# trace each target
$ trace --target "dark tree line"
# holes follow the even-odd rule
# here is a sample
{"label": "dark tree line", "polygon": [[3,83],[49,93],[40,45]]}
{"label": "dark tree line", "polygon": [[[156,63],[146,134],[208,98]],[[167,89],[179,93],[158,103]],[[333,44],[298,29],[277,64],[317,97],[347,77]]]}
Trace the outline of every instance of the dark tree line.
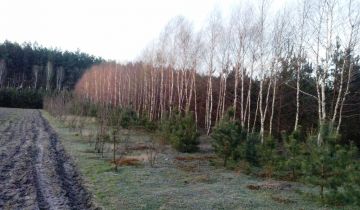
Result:
{"label": "dark tree line", "polygon": [[4,107],[23,108],[28,108],[39,109],[43,107],[43,98],[45,94],[45,92],[43,91],[31,89],[23,89],[8,88],[4,89],[0,89],[0,107]]}
{"label": "dark tree line", "polygon": [[74,52],[62,51],[58,49],[46,48],[41,46],[36,43],[27,43],[19,44],[15,42],[6,41],[0,44],[0,88],[15,88],[19,89],[28,88],[37,90],[42,89],[49,91],[55,90],[72,89],[85,70],[94,64],[104,61],[101,58],[78,51]]}

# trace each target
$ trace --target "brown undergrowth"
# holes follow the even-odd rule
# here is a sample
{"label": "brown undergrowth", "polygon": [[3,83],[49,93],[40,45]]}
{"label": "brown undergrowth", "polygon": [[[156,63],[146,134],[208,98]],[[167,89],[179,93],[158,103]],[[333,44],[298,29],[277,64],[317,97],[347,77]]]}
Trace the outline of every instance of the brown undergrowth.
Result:
{"label": "brown undergrowth", "polygon": [[[121,157],[123,158],[116,159],[115,163],[116,163],[117,166],[137,166],[141,164],[139,159],[135,158],[131,158]],[[114,162],[112,159],[111,163],[114,164]]]}

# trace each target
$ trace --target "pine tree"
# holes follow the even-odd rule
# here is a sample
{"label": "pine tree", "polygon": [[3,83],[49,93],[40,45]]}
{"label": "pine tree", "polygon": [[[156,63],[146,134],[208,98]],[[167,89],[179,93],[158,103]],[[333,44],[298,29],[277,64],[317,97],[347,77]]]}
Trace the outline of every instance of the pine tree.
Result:
{"label": "pine tree", "polygon": [[349,163],[346,167],[346,171],[344,172],[347,176],[347,181],[344,185],[344,188],[345,196],[348,200],[350,204],[351,203],[355,205],[360,206],[360,163],[358,155],[358,150],[356,146],[352,144],[351,144],[347,154],[345,155],[350,156],[347,159]]}
{"label": "pine tree", "polygon": [[282,162],[283,166],[287,170],[291,171],[292,179],[295,180],[297,179],[299,174],[301,170],[302,155],[303,149],[303,145],[301,141],[301,132],[299,127],[297,130],[293,131],[291,135],[287,136],[286,134],[283,134],[283,139],[285,140],[284,144],[285,148],[285,157],[283,163]]}
{"label": "pine tree", "polygon": [[[351,191],[357,192],[359,184],[355,188],[351,187],[351,181],[358,181],[355,177],[357,172],[356,168],[353,164],[356,153],[354,149],[349,149],[339,144],[338,143],[339,136],[333,131],[331,124],[325,124],[321,130],[324,140],[322,145],[317,145],[315,136],[309,139],[306,157],[302,164],[302,168],[304,173],[304,177],[305,181],[320,188],[320,198],[322,202],[333,204],[342,204],[350,201],[346,194],[347,193],[353,194]],[[344,186],[348,191],[344,191]]]}
{"label": "pine tree", "polygon": [[186,114],[183,118],[179,113],[175,119],[177,118],[176,123],[172,123],[171,132],[171,136],[170,140],[172,144],[175,149],[181,152],[196,152],[198,149],[199,140],[198,142],[199,133],[197,131],[195,122],[193,119],[192,115],[189,113],[190,114]]}
{"label": "pine tree", "polygon": [[259,152],[260,156],[260,163],[262,166],[264,171],[264,175],[267,177],[271,178],[272,177],[274,172],[278,166],[279,158],[278,152],[277,150],[277,146],[276,142],[274,138],[270,136],[266,136],[264,140],[264,143],[260,144],[256,147]]}
{"label": "pine tree", "polygon": [[260,142],[260,138],[259,135],[255,134],[248,134],[245,145],[245,154],[244,154],[246,161],[247,161],[253,165],[258,166],[259,164],[259,155],[257,150],[257,146]]}
{"label": "pine tree", "polygon": [[246,132],[241,127],[240,123],[231,120],[232,115],[233,116],[231,111],[228,111],[227,116],[222,120],[220,122],[214,129],[211,135],[212,139],[212,145],[215,151],[219,156],[223,158],[223,165],[226,166],[229,158],[232,157],[236,157],[237,155],[238,146],[246,139]]}

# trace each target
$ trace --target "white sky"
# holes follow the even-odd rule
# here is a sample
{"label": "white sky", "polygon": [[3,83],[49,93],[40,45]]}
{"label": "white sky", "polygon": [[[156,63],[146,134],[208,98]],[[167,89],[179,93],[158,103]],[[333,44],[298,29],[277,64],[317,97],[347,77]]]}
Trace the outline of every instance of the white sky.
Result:
{"label": "white sky", "polygon": [[[46,47],[56,47],[61,49],[74,51],[78,49],[84,52],[102,57],[106,59],[112,59],[120,61],[131,61],[141,54],[142,51],[149,42],[158,36],[161,31],[169,20],[178,15],[183,15],[197,27],[202,25],[210,13],[215,7],[219,8],[225,15],[242,0],[56,0],[0,0],[0,42],[6,40],[15,41],[21,43],[25,41],[36,42]],[[274,0],[280,2],[283,0]]]}

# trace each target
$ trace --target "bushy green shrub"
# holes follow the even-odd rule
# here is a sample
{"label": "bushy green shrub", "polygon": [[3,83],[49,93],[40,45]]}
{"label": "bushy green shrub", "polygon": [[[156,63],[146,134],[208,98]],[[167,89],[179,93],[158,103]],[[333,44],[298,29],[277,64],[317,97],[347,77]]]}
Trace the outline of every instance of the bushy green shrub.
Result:
{"label": "bushy green shrub", "polygon": [[86,100],[82,101],[82,107],[86,116],[92,117],[96,117],[97,115],[98,109],[98,105],[94,103],[93,103],[89,100]]}
{"label": "bushy green shrub", "polygon": [[[345,196],[348,200],[348,202],[358,206],[360,206],[360,161],[357,156],[357,158],[352,161],[352,163],[347,166],[347,181],[344,185]],[[357,146],[351,145],[350,150],[350,154],[351,152],[353,157],[358,155],[358,151],[356,147]]]}
{"label": "bushy green shrub", "polygon": [[304,180],[308,183],[320,188],[320,201],[334,205],[338,205],[351,202],[351,198],[356,201],[358,197],[357,193],[359,189],[359,185],[358,178],[353,178],[358,175],[356,163],[356,155],[357,151],[355,147],[352,146],[348,148],[339,144],[338,143],[339,137],[334,131],[333,133],[331,124],[325,124],[321,130],[323,137],[323,141],[321,145],[317,145],[317,137],[309,137],[307,148],[306,155],[302,164],[302,168],[304,175]]}
{"label": "bushy green shrub", "polygon": [[109,117],[108,124],[111,126],[115,126],[115,127],[119,126],[122,119],[122,115],[123,111],[122,109],[118,107],[115,107],[108,111],[110,112],[109,115],[110,115]]}
{"label": "bushy green shrub", "polygon": [[173,129],[175,127],[177,116],[176,118],[177,113],[176,115],[172,115],[166,118],[161,120],[159,124],[158,130],[157,130],[160,141],[163,144],[171,144],[170,140],[172,135]]}
{"label": "bushy green shrub", "polygon": [[130,108],[126,108],[112,107],[103,107],[103,109],[107,109],[108,111],[108,125],[111,126],[116,126],[114,127],[121,126],[122,128],[126,128],[126,129],[137,124],[138,120],[138,118],[136,112]]}
{"label": "bushy green shrub", "polygon": [[241,143],[245,141],[246,137],[246,132],[242,129],[240,124],[230,119],[230,114],[228,114],[214,129],[211,135],[212,139],[212,145],[216,153],[223,159],[223,163],[226,167],[229,158],[237,159],[240,155],[239,154],[239,148],[238,148]]}
{"label": "bushy green shrub", "polygon": [[167,139],[175,149],[181,152],[194,152],[198,150],[199,140],[198,142],[199,133],[197,132],[196,125],[191,114],[190,113],[182,117],[179,113],[175,113],[167,119],[162,121],[159,129],[161,134],[163,138]]}
{"label": "bushy green shrub", "polygon": [[289,135],[284,134],[283,132],[282,138],[284,141],[284,148],[283,161],[279,162],[284,171],[290,171],[292,180],[296,180],[299,176],[301,172],[301,165],[303,158],[304,144],[301,139],[301,136],[302,138],[300,127],[298,130],[294,131]]}
{"label": "bushy green shrub", "polygon": [[262,144],[257,145],[257,149],[259,152],[259,161],[262,167],[263,174],[262,175],[270,178],[273,177],[274,173],[278,171],[279,167],[279,163],[281,159],[280,155],[278,154],[277,143],[275,139],[271,136],[267,136]]}
{"label": "bushy green shrub", "polygon": [[251,164],[255,166],[259,166],[259,156],[257,148],[257,146],[260,142],[260,136],[255,133],[253,134],[248,134],[246,139],[244,153],[244,158]]}
{"label": "bushy green shrub", "polygon": [[132,109],[128,108],[126,108],[122,110],[120,118],[120,126],[124,128],[127,128],[132,125],[136,124],[137,120],[138,120],[136,112]]}
{"label": "bushy green shrub", "polygon": [[171,143],[175,149],[181,152],[196,152],[198,149],[199,140],[198,142],[199,133],[197,132],[196,125],[194,121],[192,116],[189,114],[183,117],[182,118],[179,114],[177,117],[177,123],[174,124],[172,128],[170,142],[171,140]]}
{"label": "bushy green shrub", "polygon": [[150,121],[148,117],[144,116],[146,117],[141,117],[138,121],[138,125],[141,126],[143,126],[147,131],[152,132],[156,131],[158,128],[158,126],[156,122],[152,121]]}

